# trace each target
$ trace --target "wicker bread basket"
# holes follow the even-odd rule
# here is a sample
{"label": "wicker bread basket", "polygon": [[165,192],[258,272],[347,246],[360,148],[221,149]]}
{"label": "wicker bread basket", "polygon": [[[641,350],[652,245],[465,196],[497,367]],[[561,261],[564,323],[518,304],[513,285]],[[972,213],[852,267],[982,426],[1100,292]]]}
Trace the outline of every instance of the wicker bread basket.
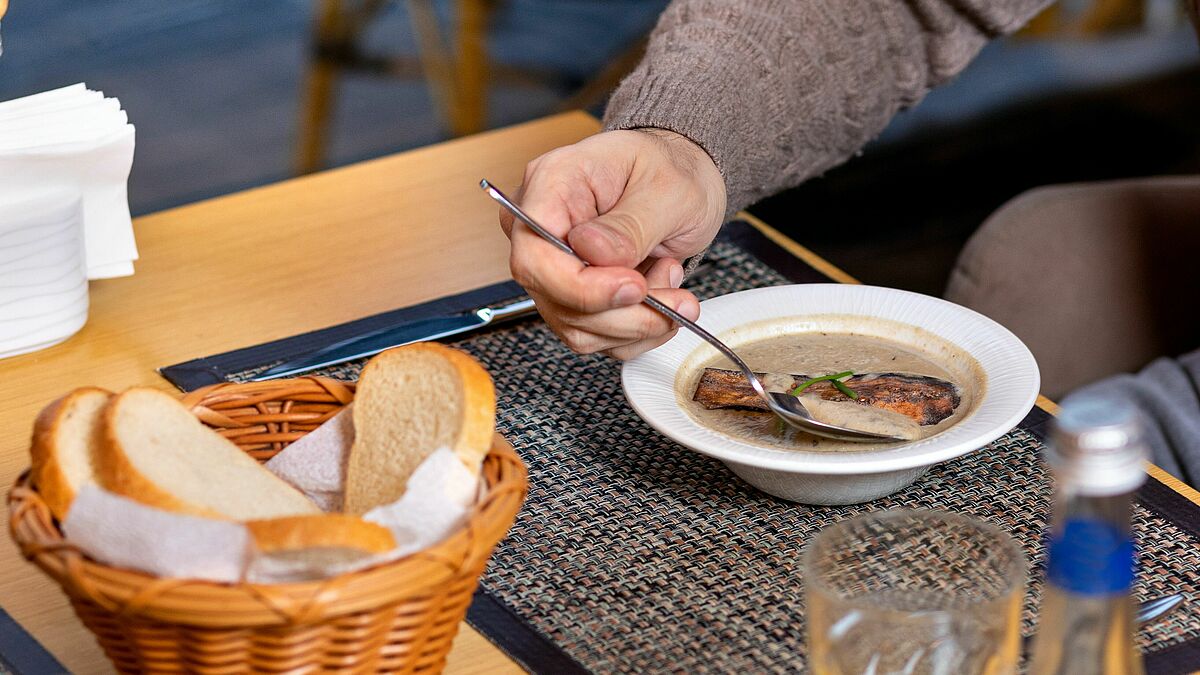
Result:
{"label": "wicker bread basket", "polygon": [[[117,669],[123,672],[243,673],[249,671],[303,673],[327,670],[409,672],[440,671],[491,551],[509,528],[527,492],[526,470],[512,448],[497,435],[482,467],[489,490],[465,526],[438,545],[397,561],[319,581],[271,585],[231,584],[154,577],[92,561],[65,541],[45,503],[23,474],[9,495],[11,534],[25,556],[62,585],[80,619],[92,631]],[[332,416],[353,399],[353,386],[329,378],[312,377],[259,383],[214,385],[191,393],[183,399],[200,418],[262,462]]]}

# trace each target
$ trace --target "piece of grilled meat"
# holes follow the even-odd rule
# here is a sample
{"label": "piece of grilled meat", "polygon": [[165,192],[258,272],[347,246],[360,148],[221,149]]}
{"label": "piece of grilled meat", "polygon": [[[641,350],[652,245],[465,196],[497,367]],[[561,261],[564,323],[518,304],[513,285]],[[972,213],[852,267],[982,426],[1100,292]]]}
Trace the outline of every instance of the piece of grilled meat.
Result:
{"label": "piece of grilled meat", "polygon": [[[852,376],[842,382],[859,396],[857,403],[888,410],[908,416],[922,426],[936,424],[953,414],[961,399],[958,387],[952,383],[934,377],[892,373],[866,373]],[[756,394],[740,371],[706,368],[697,385],[693,398],[707,409],[728,408],[767,411],[766,403]],[[839,401],[851,401],[827,380],[812,384],[804,390],[804,394],[814,394],[826,400]],[[760,379],[768,378],[774,381],[793,380],[788,391],[811,378],[804,375],[787,375],[756,373]]]}

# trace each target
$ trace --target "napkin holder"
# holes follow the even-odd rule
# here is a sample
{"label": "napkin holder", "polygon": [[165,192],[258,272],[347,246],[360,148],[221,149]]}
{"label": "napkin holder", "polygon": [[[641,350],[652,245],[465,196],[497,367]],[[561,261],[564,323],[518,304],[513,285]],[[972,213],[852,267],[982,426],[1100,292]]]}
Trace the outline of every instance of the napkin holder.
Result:
{"label": "napkin holder", "polygon": [[30,194],[18,200],[0,201],[0,359],[45,348],[63,341],[85,325],[89,307],[87,270],[81,200],[78,194],[55,191]]}

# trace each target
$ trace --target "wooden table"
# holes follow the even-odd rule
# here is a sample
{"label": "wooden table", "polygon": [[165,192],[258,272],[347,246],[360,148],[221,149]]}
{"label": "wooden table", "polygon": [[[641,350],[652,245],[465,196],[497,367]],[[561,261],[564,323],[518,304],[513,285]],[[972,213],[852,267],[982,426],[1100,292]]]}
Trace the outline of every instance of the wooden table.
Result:
{"label": "wooden table", "polygon": [[[519,184],[525,162],[544,152],[596,132],[599,123],[587,114],[575,112],[138,218],[135,225],[141,255],[134,277],[92,282],[90,320],[80,333],[48,350],[0,361],[0,481],[8,487],[29,464],[28,445],[33,419],[44,404],[77,386],[90,384],[116,390],[138,385],[174,390],[156,371],[158,367],[308,331],[508,279],[508,243],[497,223],[497,206],[476,187],[483,176],[504,187]],[[75,618],[61,590],[20,557],[7,534],[0,545],[0,605],[74,673],[110,672],[108,664],[92,637]],[[450,657],[449,671],[462,673],[521,671],[469,626],[464,626]]]}
{"label": "wooden table", "polygon": [[[0,481],[9,486],[28,465],[28,438],[34,417],[43,405],[74,387],[88,384],[118,390],[137,385],[173,389],[155,372],[158,367],[276,339],[508,279],[508,244],[496,223],[497,208],[476,187],[482,176],[504,187],[517,185],[526,161],[554,147],[575,141],[599,129],[594,117],[571,113],[142,217],[135,224],[141,255],[135,277],[92,282],[90,322],[63,345],[0,362]],[[0,544],[0,605],[69,669],[80,674],[111,670],[91,635],[76,620],[59,588],[19,557],[7,535]],[[519,672],[517,665],[465,624],[450,656],[449,673]],[[765,225],[756,223],[771,237],[841,282],[854,280]],[[1158,478],[1198,501],[1196,492],[1153,468]]]}

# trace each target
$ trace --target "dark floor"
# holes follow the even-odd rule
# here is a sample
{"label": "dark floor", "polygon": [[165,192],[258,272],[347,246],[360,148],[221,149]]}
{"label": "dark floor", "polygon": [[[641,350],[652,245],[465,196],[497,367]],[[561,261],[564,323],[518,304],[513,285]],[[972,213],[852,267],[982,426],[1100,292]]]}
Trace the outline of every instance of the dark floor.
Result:
{"label": "dark floor", "polygon": [[[963,241],[996,206],[1025,189],[1048,183],[1200,170],[1200,52],[1186,27],[1164,32],[1127,34],[1098,41],[1003,41],[988,47],[963,75],[896,120],[859,158],[819,179],[756,206],[754,211],[865,281],[937,294]],[[299,87],[307,62],[312,0],[15,0],[3,24],[5,54],[0,59],[0,101],[80,81],[119,97],[138,130],[138,148],[129,184],[133,212],[144,213],[289,177],[299,111]],[[505,0],[488,32],[493,60],[556,73],[545,86],[494,86],[490,92],[488,125],[499,126],[543,115],[576,85],[648,30],[667,0]],[[339,92],[328,164],[339,165],[445,139],[423,82],[356,75],[344,77]],[[416,50],[401,3],[392,3],[368,33],[371,50],[410,54]]]}

